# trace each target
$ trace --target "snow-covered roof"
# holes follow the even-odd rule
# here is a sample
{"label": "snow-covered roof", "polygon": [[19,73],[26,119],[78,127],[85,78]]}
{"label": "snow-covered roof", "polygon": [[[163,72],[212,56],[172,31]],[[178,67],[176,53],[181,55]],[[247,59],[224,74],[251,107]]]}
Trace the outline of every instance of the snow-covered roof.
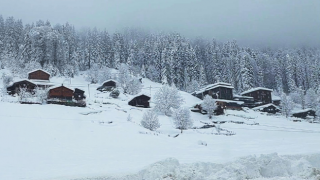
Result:
{"label": "snow-covered roof", "polygon": [[219,87],[223,87],[232,89],[234,88],[231,84],[222,82],[217,82],[219,83],[216,83],[208,85],[205,87],[199,90],[194,92],[194,93],[199,94],[204,92],[205,91]]}
{"label": "snow-covered roof", "polygon": [[219,99],[214,99],[217,101],[222,102],[231,103],[244,104],[244,102],[242,101],[235,101],[231,100]]}
{"label": "snow-covered roof", "polygon": [[32,73],[36,71],[40,71],[39,70],[44,72],[50,75],[50,73],[42,69],[38,69],[28,72],[28,74]]}
{"label": "snow-covered roof", "polygon": [[132,101],[134,98],[141,96],[144,96],[142,95],[149,97],[151,100],[151,97],[150,96],[143,93],[140,93],[136,95],[129,99],[128,102]]}
{"label": "snow-covered roof", "polygon": [[300,113],[304,113],[312,110],[314,109],[309,108],[305,108],[307,109],[296,110],[291,113],[293,114]]}
{"label": "snow-covered roof", "polygon": [[113,79],[109,79],[105,81],[101,84],[103,84],[107,82],[112,81],[116,83],[117,83],[117,81]]}
{"label": "snow-covered roof", "polygon": [[257,88],[253,88],[243,92],[239,95],[241,95],[256,91],[260,90],[271,91],[271,92],[274,90],[262,87],[255,87]]}
{"label": "snow-covered roof", "polygon": [[277,106],[271,103],[270,103],[268,104],[267,104],[259,106],[252,108],[254,110],[260,110],[267,107],[272,106],[276,107],[276,109],[279,109]]}
{"label": "snow-covered roof", "polygon": [[55,85],[57,86],[53,86],[47,89],[49,90],[57,88],[62,87],[62,86],[73,91],[74,91],[74,88],[68,87],[64,85]]}
{"label": "snow-covered roof", "polygon": [[273,101],[277,100],[281,100],[281,97],[273,95],[272,94],[272,99]]}
{"label": "snow-covered roof", "polygon": [[243,96],[234,94],[233,97],[236,98],[246,98],[253,99],[253,97],[249,96]]}

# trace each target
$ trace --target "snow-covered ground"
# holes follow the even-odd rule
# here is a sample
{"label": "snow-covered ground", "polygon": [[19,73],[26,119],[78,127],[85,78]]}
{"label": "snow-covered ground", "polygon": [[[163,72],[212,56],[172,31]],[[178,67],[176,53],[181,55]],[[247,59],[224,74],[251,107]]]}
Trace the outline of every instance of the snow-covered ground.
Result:
{"label": "snow-covered ground", "polygon": [[[80,88],[86,91],[87,101],[87,107],[83,108],[58,105],[29,105],[17,103],[17,97],[4,96],[0,105],[0,180],[16,180],[21,179],[38,180],[95,179],[184,179],[216,179],[271,178],[303,179],[319,177],[320,161],[320,124],[314,124],[303,121],[295,122],[288,120],[281,116],[271,116],[250,110],[246,111],[227,111],[226,115],[215,117],[214,121],[225,121],[220,127],[236,134],[231,136],[217,135],[215,128],[203,129],[191,129],[185,131],[177,137],[173,137],[180,133],[173,125],[171,118],[164,116],[159,116],[161,128],[154,132],[147,130],[140,126],[143,113],[146,109],[129,106],[127,100],[133,96],[121,94],[118,99],[110,98],[108,93],[102,93],[95,90],[99,85],[89,85],[81,75],[71,80],[71,85],[62,78],[52,78],[51,82]],[[161,85],[143,78],[143,93],[153,96]],[[191,117],[195,122],[193,127],[200,127],[207,123],[211,123],[207,116],[196,113],[191,113]],[[190,107],[200,100],[187,93],[180,92],[185,99],[183,106]],[[130,122],[126,119],[129,115],[133,118]]]}

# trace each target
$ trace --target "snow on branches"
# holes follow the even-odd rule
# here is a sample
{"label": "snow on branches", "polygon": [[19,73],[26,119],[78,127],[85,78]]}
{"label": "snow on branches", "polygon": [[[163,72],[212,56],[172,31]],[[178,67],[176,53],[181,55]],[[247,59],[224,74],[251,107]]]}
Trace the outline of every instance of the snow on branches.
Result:
{"label": "snow on branches", "polygon": [[174,124],[177,129],[181,130],[181,134],[184,130],[191,128],[193,125],[193,121],[190,116],[190,111],[189,109],[185,107],[180,107],[182,108],[177,109],[174,111],[173,112],[173,120]]}
{"label": "snow on branches", "polygon": [[172,112],[171,110],[172,108],[175,109],[179,108],[180,106],[184,101],[177,88],[174,86],[171,87],[167,85],[164,85],[157,91],[153,98],[154,98],[154,103],[156,104],[154,108],[157,112],[170,116]]}
{"label": "snow on branches", "polygon": [[149,131],[153,131],[159,128],[160,126],[159,120],[157,114],[153,110],[150,110],[146,111],[143,115],[143,119],[141,121],[141,125],[145,128],[151,130]]}

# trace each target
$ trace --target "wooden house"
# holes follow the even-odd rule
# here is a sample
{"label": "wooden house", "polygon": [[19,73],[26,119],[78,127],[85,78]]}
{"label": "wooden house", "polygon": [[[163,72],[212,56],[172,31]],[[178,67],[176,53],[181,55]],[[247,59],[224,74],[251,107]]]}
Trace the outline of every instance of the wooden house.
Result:
{"label": "wooden house", "polygon": [[142,94],[139,95],[134,97],[130,100],[129,100],[128,104],[132,106],[147,108],[150,108],[149,100],[151,99],[149,96]]}
{"label": "wooden house", "polygon": [[31,80],[42,80],[49,81],[50,75],[49,73],[43,70],[39,69],[32,71],[28,73],[28,79]]}
{"label": "wooden house", "polygon": [[211,96],[215,99],[222,99],[229,100],[233,100],[233,88],[234,88],[231,84],[222,82],[217,82],[219,83],[211,84],[199,90],[192,93],[192,95],[201,99],[203,99],[206,95],[210,95]]}
{"label": "wooden house", "polygon": [[294,117],[301,118],[305,119],[307,116],[311,116],[315,117],[316,116],[316,112],[313,110],[309,108],[305,109],[293,112],[292,115]]}
{"label": "wooden house", "polygon": [[13,95],[17,93],[18,94],[19,94],[19,90],[22,88],[26,88],[27,90],[27,91],[31,92],[35,89],[37,85],[31,81],[27,80],[23,80],[15,82],[13,84],[7,87],[7,90],[8,94]]}
{"label": "wooden house", "polygon": [[98,87],[97,90],[102,91],[112,91],[115,87],[116,89],[117,83],[117,81],[110,79],[111,80],[104,81],[102,84],[102,86]]}
{"label": "wooden house", "polygon": [[242,96],[249,96],[254,98],[254,101],[256,105],[261,105],[268,104],[272,103],[272,99],[271,92],[274,90],[261,87],[256,87],[258,88],[254,88],[241,93]]}
{"label": "wooden house", "polygon": [[276,105],[269,103],[271,104],[267,104],[259,106],[252,108],[253,110],[257,110],[263,112],[272,113],[274,114],[281,111],[280,110]]}
{"label": "wooden house", "polygon": [[67,100],[71,100],[73,99],[74,91],[73,89],[66,87],[62,85],[61,86],[57,86],[49,88],[48,98],[50,98],[48,99],[52,98]]}

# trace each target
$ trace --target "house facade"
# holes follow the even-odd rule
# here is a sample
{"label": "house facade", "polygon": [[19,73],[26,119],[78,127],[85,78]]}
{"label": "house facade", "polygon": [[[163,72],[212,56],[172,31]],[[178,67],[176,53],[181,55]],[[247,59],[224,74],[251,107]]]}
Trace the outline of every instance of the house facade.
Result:
{"label": "house facade", "polygon": [[50,75],[49,73],[43,70],[39,69],[32,71],[28,73],[28,79],[31,80],[40,80],[49,81]]}
{"label": "house facade", "polygon": [[234,88],[231,84],[222,82],[217,82],[219,83],[211,84],[209,85],[204,88],[203,88],[198,91],[193,92],[192,95],[202,99],[207,95],[209,95],[213,97],[211,98],[218,99],[233,100],[233,88]]}
{"label": "house facade", "polygon": [[241,96],[246,96],[253,97],[255,104],[259,104],[260,105],[272,103],[272,97],[271,92],[274,90],[270,89],[261,87],[256,87],[258,88],[254,88],[241,93]]}

